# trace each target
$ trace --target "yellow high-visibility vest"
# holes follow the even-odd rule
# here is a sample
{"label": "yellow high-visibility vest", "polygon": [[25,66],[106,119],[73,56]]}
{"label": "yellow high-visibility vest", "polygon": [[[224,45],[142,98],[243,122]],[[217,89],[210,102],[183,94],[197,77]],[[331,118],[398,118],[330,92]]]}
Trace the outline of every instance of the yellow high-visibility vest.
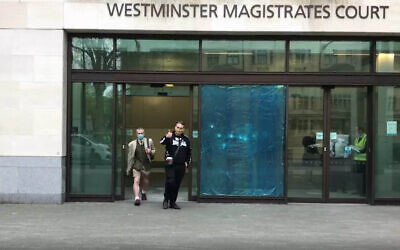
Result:
{"label": "yellow high-visibility vest", "polygon": [[[354,144],[355,146],[361,150],[359,151],[365,151],[366,144],[366,140],[367,136],[365,133],[360,136],[356,138],[355,137]],[[366,161],[366,152],[360,153],[355,151],[354,154],[354,160],[357,161]]]}

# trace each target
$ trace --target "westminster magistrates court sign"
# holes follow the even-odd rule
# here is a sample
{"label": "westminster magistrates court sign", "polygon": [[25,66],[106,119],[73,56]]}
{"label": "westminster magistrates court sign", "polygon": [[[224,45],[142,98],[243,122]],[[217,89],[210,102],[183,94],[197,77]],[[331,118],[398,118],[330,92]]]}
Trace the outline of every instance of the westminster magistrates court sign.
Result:
{"label": "westminster magistrates court sign", "polygon": [[397,32],[400,25],[400,8],[394,0],[384,0],[380,1],[370,0],[276,0],[252,1],[248,0],[238,1],[227,0],[203,1],[159,1],[155,0],[133,1],[126,1],[66,2],[64,6],[64,23],[66,29],[124,30],[129,31],[175,31],[246,32],[327,32],[387,33]]}

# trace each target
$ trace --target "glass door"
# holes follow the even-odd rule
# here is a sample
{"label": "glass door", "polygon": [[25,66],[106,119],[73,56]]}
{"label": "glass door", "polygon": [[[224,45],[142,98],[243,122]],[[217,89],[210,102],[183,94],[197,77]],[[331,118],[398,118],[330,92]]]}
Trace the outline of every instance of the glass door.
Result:
{"label": "glass door", "polygon": [[367,155],[367,144],[368,140],[367,135],[367,87],[336,87],[330,90],[329,113],[329,172],[329,198],[366,198],[366,193]]}
{"label": "glass door", "polygon": [[288,92],[288,111],[287,134],[287,158],[288,180],[288,197],[293,198],[301,198],[316,199],[321,201],[322,197],[323,179],[323,152],[322,148],[323,144],[323,138],[324,118],[323,114],[324,104],[324,90],[320,87],[289,87]]}
{"label": "glass door", "polygon": [[367,106],[367,87],[289,87],[288,92],[287,154],[288,186],[288,197],[292,200],[297,198],[322,202],[326,202],[345,199],[350,200],[366,199],[367,175],[367,141]]}
{"label": "glass door", "polygon": [[[117,175],[121,180],[115,182],[120,186],[122,198],[128,199],[132,199],[133,193],[132,186],[133,182],[132,175],[127,176],[125,171],[127,166],[128,146],[130,142],[136,139],[136,128],[143,128],[145,132],[145,137],[153,140],[156,151],[155,158],[153,159],[148,189],[146,193],[149,200],[162,202],[163,198],[165,178],[164,169],[164,146],[159,143],[160,139],[166,134],[168,130],[173,129],[176,121],[184,121],[185,125],[185,135],[192,140],[191,115],[191,110],[192,106],[190,94],[192,89],[188,86],[176,86],[172,84],[125,84],[118,89],[118,99],[122,102],[117,104],[122,113],[118,113],[117,131],[117,148],[119,148],[117,155]],[[188,200],[188,195],[191,190],[189,186],[190,173],[188,171],[182,182],[179,193],[178,200]],[[118,187],[115,192],[119,192]]]}

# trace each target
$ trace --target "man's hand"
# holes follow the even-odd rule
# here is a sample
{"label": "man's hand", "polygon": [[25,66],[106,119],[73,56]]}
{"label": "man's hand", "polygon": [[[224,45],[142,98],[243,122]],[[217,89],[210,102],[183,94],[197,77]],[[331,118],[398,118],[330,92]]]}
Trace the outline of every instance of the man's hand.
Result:
{"label": "man's hand", "polygon": [[189,166],[189,165],[186,161],[185,163],[185,167],[188,168]]}
{"label": "man's hand", "polygon": [[146,148],[145,150],[148,155],[151,151],[151,149],[150,148]]}
{"label": "man's hand", "polygon": [[172,136],[172,131],[171,133],[170,129],[166,135],[167,138],[171,138]]}

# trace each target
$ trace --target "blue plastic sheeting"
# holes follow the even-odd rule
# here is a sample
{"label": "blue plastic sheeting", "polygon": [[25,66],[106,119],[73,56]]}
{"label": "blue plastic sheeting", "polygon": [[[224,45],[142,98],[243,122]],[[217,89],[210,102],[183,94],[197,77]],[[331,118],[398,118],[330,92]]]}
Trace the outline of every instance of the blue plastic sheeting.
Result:
{"label": "blue plastic sheeting", "polygon": [[281,85],[267,86],[258,85],[246,86],[227,86],[207,85],[201,87],[201,173],[200,195],[247,196],[266,196],[277,197],[283,195],[283,181],[284,177],[283,164],[284,127],[285,117],[285,87]]}

